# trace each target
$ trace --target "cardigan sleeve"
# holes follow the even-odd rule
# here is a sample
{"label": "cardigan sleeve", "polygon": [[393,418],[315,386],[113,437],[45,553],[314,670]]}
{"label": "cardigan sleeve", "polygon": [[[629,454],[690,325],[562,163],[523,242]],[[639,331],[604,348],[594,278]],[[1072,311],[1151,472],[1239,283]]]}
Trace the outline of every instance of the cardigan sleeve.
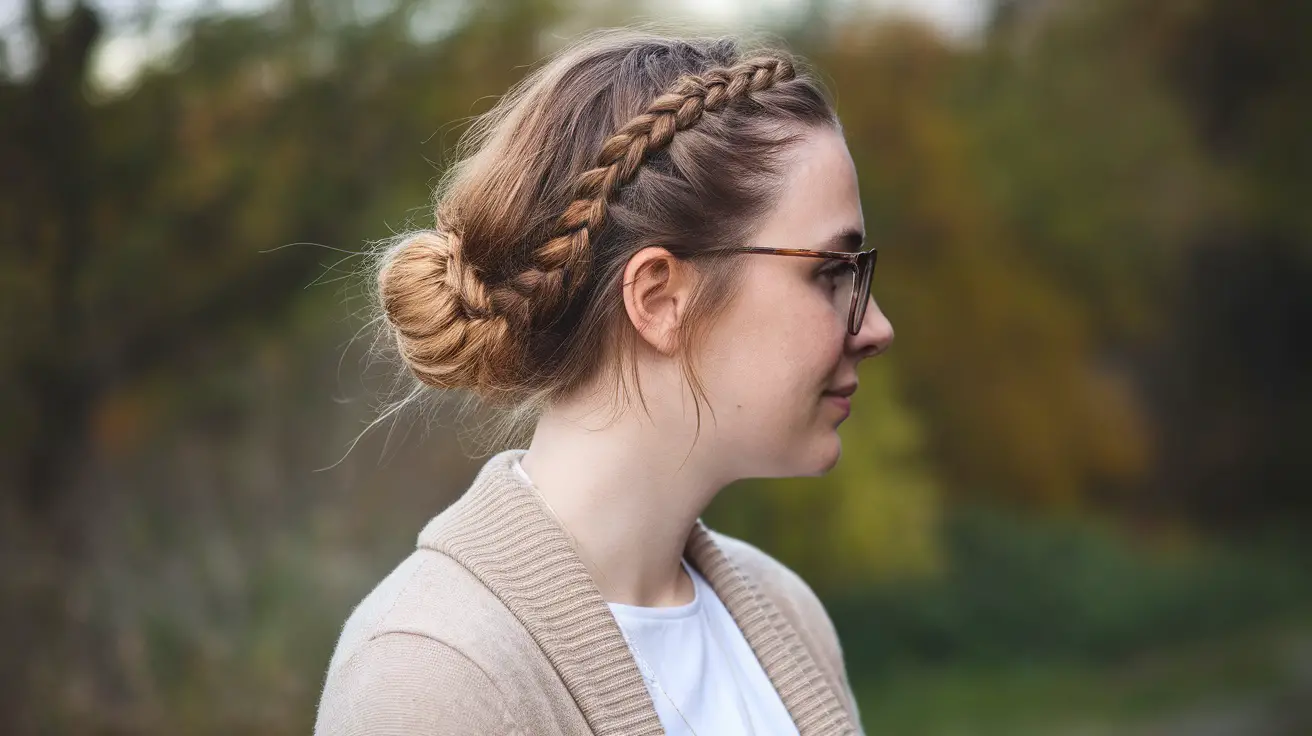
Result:
{"label": "cardigan sleeve", "polygon": [[339,667],[329,672],[323,691],[314,732],[316,736],[390,736],[403,734],[421,736],[470,736],[486,734],[522,734],[507,709],[501,692],[483,669],[458,649],[424,635],[389,631],[367,641]]}
{"label": "cardigan sleeve", "polygon": [[790,597],[799,612],[795,625],[802,630],[801,634],[811,640],[820,651],[821,666],[827,669],[840,685],[839,692],[858,727],[861,722],[857,701],[851,686],[840,640],[832,620],[819,598],[805,581],[795,572],[781,564],[781,574],[791,591]]}

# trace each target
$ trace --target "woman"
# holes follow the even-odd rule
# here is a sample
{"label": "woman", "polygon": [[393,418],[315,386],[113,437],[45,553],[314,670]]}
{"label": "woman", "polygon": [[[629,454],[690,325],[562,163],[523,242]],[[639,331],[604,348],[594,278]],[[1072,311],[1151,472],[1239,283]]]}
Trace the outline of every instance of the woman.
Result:
{"label": "woman", "polygon": [[868,296],[875,251],[860,249],[865,234],[855,170],[832,107],[816,82],[780,51],[744,52],[733,39],[678,39],[625,30],[592,33],[536,70],[475,123],[438,194],[435,229],[397,237],[376,260],[381,321],[416,380],[435,388],[463,390],[533,421],[530,445],[491,456],[463,496],[422,529],[416,550],[366,597],[348,619],[328,671],[316,728],[319,734],[859,734],[858,715],[833,625],[815,594],[797,575],[756,547],[706,528],[699,516],[718,491],[737,478],[822,475],[840,459],[839,425],[848,413],[859,361],[889,348],[893,328]]}

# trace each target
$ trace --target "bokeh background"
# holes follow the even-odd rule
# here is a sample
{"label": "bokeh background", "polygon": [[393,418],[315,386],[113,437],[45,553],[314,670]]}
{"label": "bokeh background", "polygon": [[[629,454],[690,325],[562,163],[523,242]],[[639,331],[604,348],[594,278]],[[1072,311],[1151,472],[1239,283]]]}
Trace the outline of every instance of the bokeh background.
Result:
{"label": "bokeh background", "polygon": [[308,733],[336,633],[355,602],[412,548],[418,529],[463,490],[482,460],[464,425],[442,410],[400,417],[357,438],[393,384],[394,366],[370,358],[358,253],[374,240],[427,221],[429,193],[464,125],[547,53],[590,27],[673,20],[697,30],[768,33],[815,62],[834,92],[860,176],[869,238],[883,248],[873,291],[898,331],[894,350],[864,366],[840,466],[824,478],[733,485],[706,512],[708,524],[756,543],[800,572],[825,600],[841,636],[866,728],[871,734],[1288,735],[1312,732],[1312,127],[1312,4],[1301,0],[1036,0],[669,2],[393,0],[9,0],[0,3],[0,434],[0,653],[0,719],[5,733]]}

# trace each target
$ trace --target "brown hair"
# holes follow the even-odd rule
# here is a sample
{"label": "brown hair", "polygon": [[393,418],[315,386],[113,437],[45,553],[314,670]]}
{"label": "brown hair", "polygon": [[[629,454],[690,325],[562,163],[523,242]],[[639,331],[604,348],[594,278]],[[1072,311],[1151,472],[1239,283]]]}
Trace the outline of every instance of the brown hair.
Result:
{"label": "brown hair", "polygon": [[435,227],[394,237],[375,257],[377,307],[386,343],[394,345],[416,383],[405,400],[416,398],[423,386],[462,390],[523,418],[590,381],[606,366],[622,379],[623,348],[634,349],[636,332],[627,323],[620,280],[630,257],[647,246],[660,245],[680,259],[698,259],[699,282],[679,344],[684,373],[700,403],[705,396],[689,355],[698,335],[737,289],[735,257],[711,257],[724,248],[745,243],[781,192],[785,152],[813,128],[839,125],[824,88],[788,53],[766,47],[747,53],[742,42],[732,37],[673,38],[631,28],[590,32],[534,70],[473,123],[458,145],[458,158],[435,191]]}

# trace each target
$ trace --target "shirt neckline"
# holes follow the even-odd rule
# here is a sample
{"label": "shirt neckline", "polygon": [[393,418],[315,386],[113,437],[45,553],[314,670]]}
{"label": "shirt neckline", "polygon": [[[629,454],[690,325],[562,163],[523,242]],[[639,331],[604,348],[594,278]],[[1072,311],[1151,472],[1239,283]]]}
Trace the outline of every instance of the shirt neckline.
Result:
{"label": "shirt neckline", "polygon": [[694,588],[694,598],[689,603],[672,606],[642,606],[606,601],[614,614],[623,616],[627,619],[659,620],[664,621],[689,618],[698,615],[703,605],[703,584],[695,570],[690,566],[684,557],[679,560],[692,580]]}

